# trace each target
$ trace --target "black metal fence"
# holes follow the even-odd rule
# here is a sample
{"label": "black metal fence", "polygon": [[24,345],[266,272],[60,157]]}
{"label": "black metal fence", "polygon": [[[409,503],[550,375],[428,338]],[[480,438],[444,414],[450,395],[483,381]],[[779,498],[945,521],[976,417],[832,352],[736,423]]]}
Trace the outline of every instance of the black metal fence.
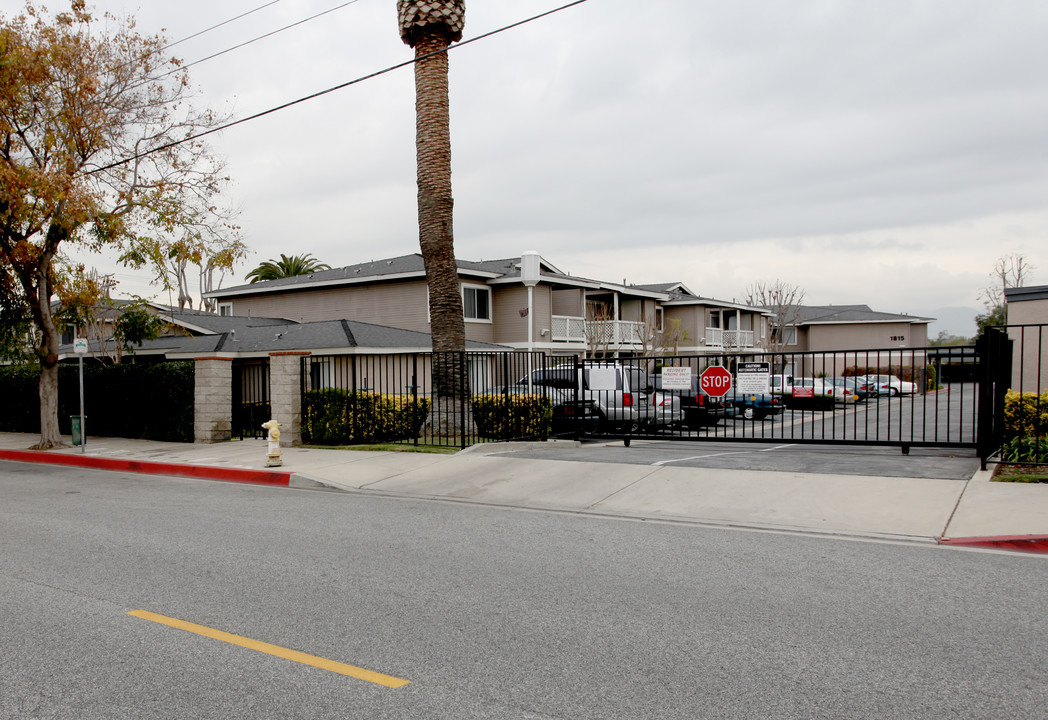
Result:
{"label": "black metal fence", "polygon": [[[303,441],[310,444],[335,445],[382,442],[461,447],[484,441],[558,437],[631,440],[638,439],[839,444],[899,447],[905,453],[916,446],[974,449],[983,460],[1008,457],[1008,447],[1044,452],[1048,396],[1044,326],[1014,326],[986,331],[975,346],[879,349],[829,352],[729,353],[587,360],[522,352],[307,356],[302,359]],[[710,368],[722,376],[722,385],[702,379]]]}
{"label": "black metal fence", "polygon": [[[716,355],[622,358],[615,362],[632,369],[632,376],[649,378],[645,391],[632,400],[660,406],[662,411],[642,413],[638,424],[603,424],[587,436],[635,438],[898,446],[905,452],[920,446],[971,448],[978,447],[979,383],[972,381],[940,383],[940,367],[972,362],[971,348],[888,348],[879,350],[825,352],[731,353]],[[711,386],[712,394],[702,388],[702,377],[710,367],[725,368],[731,387]],[[670,410],[665,410],[668,396],[673,396]],[[684,370],[688,380],[680,379]]]}
{"label": "black metal fence", "polygon": [[993,393],[993,410],[980,422],[985,424],[986,444],[980,450],[980,456],[992,462],[1003,462],[1011,464],[1048,464],[1048,346],[1048,324],[1022,324],[990,329],[984,336],[991,338],[987,348],[988,364],[997,370],[989,372],[985,381],[986,393]]}
{"label": "black metal fence", "polygon": [[318,445],[344,445],[364,443],[403,443],[464,448],[477,442],[550,437],[554,409],[549,392],[542,390],[532,394],[522,380],[535,370],[547,367],[552,360],[541,353],[513,352],[462,352],[458,353],[425,353],[309,356],[302,358],[302,423],[303,443]]}

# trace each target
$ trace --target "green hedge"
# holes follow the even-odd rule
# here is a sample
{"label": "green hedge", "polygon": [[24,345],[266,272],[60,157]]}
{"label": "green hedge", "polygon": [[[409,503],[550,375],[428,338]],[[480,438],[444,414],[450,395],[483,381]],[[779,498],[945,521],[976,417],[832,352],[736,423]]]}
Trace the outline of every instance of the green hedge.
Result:
{"label": "green hedge", "polygon": [[[90,435],[193,443],[194,386],[194,364],[188,360],[167,362],[106,365],[86,364],[84,370],[86,431]],[[0,367],[0,397],[4,398],[5,411],[0,414],[0,432],[40,433],[38,384],[40,372],[35,367]],[[79,415],[79,374],[77,365],[59,365],[59,429],[64,434],[70,434],[70,415]]]}
{"label": "green hedge", "polygon": [[[429,414],[430,402],[428,398],[419,398],[416,402],[412,397],[332,388],[305,392],[302,416],[303,443],[317,445],[341,445],[409,440],[417,438]],[[552,421],[552,407],[549,398],[536,395],[476,395],[471,398],[473,419],[480,437],[498,439],[512,439],[528,437],[548,437]]]}
{"label": "green hedge", "polygon": [[333,389],[306,391],[302,411],[302,431],[304,443],[318,445],[340,445],[413,439],[417,437],[428,415],[430,403],[427,398],[414,399],[410,396],[397,396],[378,393]]}
{"label": "green hedge", "polygon": [[545,438],[549,435],[552,423],[552,404],[548,397],[532,394],[512,394],[508,395],[493,394],[472,396],[472,414],[478,433],[481,437],[498,439]]}

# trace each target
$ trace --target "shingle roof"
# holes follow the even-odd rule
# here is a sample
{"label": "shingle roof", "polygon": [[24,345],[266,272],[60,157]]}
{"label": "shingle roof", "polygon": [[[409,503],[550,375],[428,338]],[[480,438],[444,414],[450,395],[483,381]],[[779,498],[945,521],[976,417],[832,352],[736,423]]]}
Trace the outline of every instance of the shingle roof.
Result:
{"label": "shingle roof", "polygon": [[934,318],[926,318],[901,314],[874,311],[867,305],[830,305],[826,306],[797,306],[798,318],[796,325],[833,323],[892,322],[931,322]]}
{"label": "shingle roof", "polygon": [[[398,349],[413,351],[429,351],[432,347],[431,334],[348,320],[334,320],[302,323],[280,320],[227,316],[221,318],[226,328],[221,332],[205,335],[172,335],[144,342],[135,352],[143,354],[196,355],[215,353],[227,353],[258,354],[272,352],[338,350],[352,349],[365,352]],[[505,346],[467,340],[467,350],[507,350]],[[71,355],[73,351],[72,343],[59,347],[59,355]],[[100,352],[98,341],[91,341],[89,347],[90,352]]]}

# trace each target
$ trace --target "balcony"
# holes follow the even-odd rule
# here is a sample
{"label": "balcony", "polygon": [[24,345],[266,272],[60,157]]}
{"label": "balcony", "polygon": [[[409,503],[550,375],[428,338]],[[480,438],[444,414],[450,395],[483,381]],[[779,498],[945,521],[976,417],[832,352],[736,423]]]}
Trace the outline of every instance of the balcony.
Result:
{"label": "balcony", "polygon": [[754,335],[753,331],[736,330],[724,330],[716,328],[706,328],[706,346],[722,347],[727,348],[750,348],[754,347]]}
{"label": "balcony", "polygon": [[613,349],[625,346],[640,345],[646,325],[642,322],[614,321],[586,321],[583,317],[560,316],[553,315],[552,320],[551,335],[553,342],[570,342],[585,343],[592,348],[606,348]]}

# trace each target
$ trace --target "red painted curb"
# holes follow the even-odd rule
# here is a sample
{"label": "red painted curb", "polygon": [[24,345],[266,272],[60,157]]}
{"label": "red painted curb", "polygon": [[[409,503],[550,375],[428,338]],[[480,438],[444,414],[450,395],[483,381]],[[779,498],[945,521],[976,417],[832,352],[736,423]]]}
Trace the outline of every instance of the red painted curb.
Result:
{"label": "red painted curb", "polygon": [[196,478],[274,486],[289,486],[292,472],[247,469],[133,460],[107,458],[41,451],[0,450],[0,459],[22,462],[31,462],[117,471]]}
{"label": "red painted curb", "polygon": [[978,547],[1044,554],[1048,554],[1048,536],[1038,535],[1027,535],[1023,536],[1005,536],[938,539],[938,544],[953,546]]}

